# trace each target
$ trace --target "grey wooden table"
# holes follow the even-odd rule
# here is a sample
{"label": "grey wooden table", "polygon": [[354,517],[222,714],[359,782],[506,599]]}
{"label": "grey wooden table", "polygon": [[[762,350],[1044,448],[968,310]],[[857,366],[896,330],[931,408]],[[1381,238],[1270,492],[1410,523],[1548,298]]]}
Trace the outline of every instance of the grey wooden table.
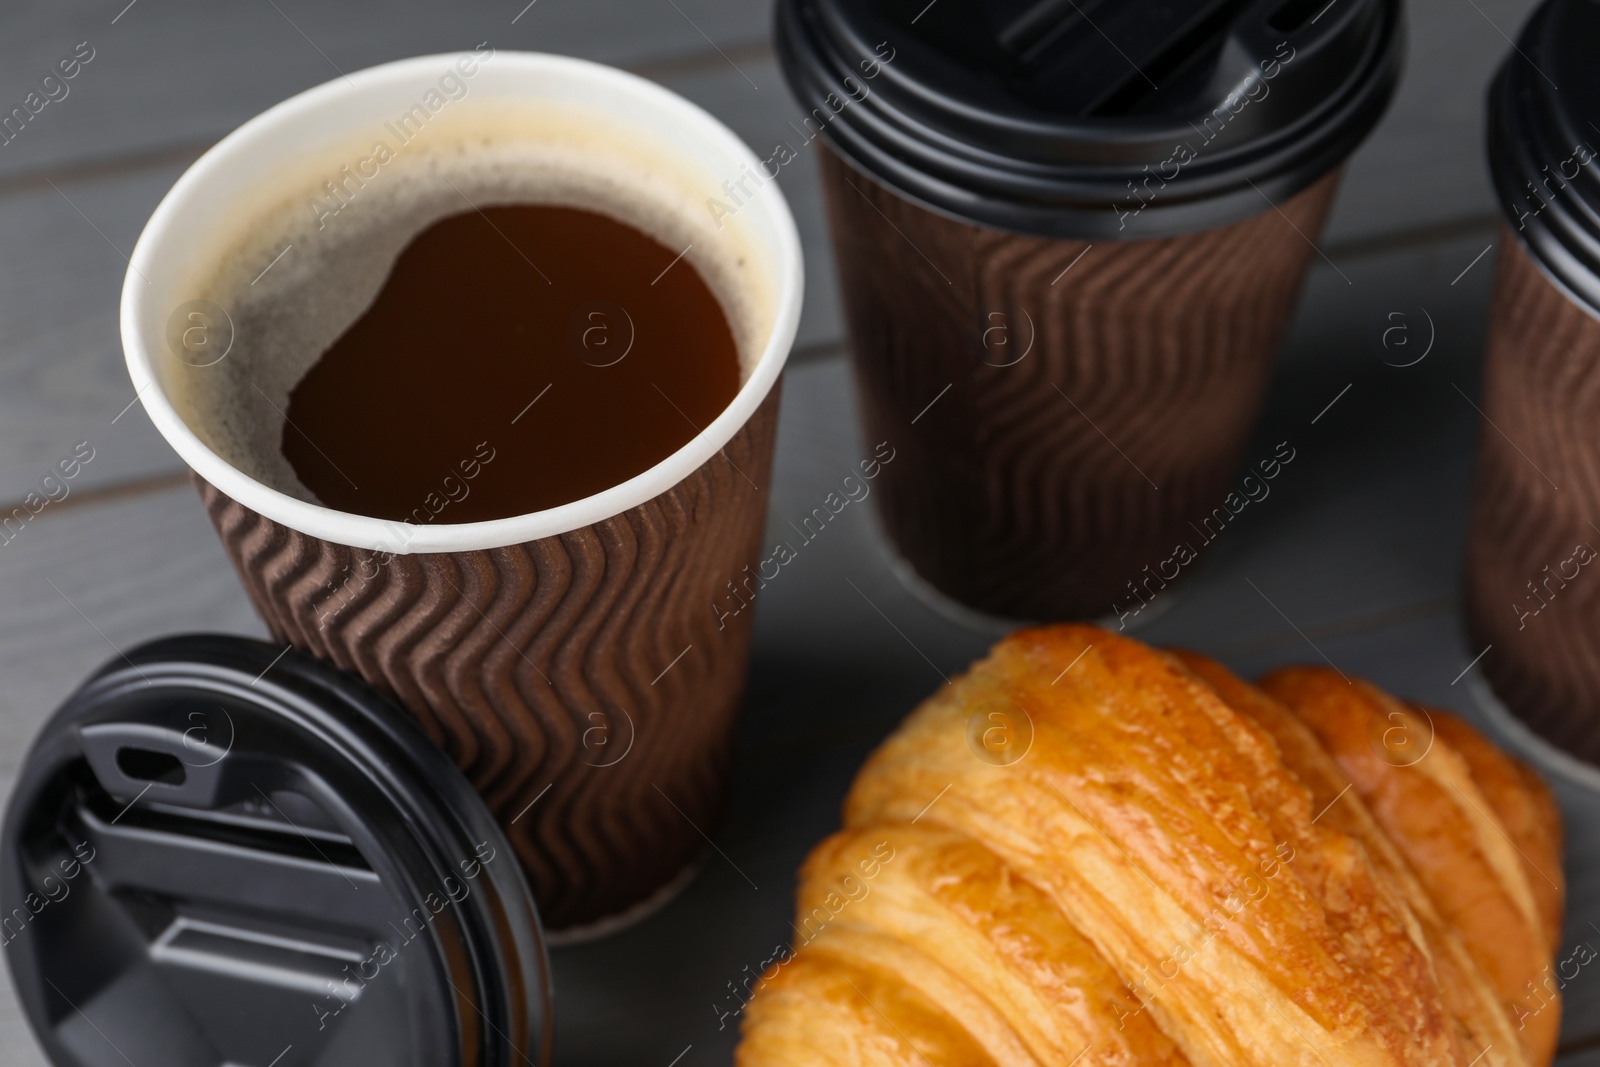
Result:
{"label": "grey wooden table", "polygon": [[[294,91],[378,61],[477,44],[577,54],[630,68],[701,102],[756,146],[781,139],[794,110],[771,56],[766,0],[476,0],[319,5],[309,0],[70,0],[8,5],[0,15],[0,113],[19,103],[50,66],[85,41],[94,53],[63,99],[50,103],[0,154],[0,502],[19,500],[80,440],[96,451],[66,500],[52,505],[0,554],[0,792],[7,790],[35,729],[80,678],[119,649],[166,632],[204,630],[262,634],[180,467],[133,400],[117,344],[115,307],[126,255],[151,208],[184,166],[231,127]],[[1479,715],[1458,606],[1465,509],[1480,419],[1468,399],[1477,395],[1496,223],[1480,148],[1483,88],[1530,6],[1525,0],[1412,0],[1407,80],[1388,118],[1354,159],[1305,293],[1252,455],[1288,440],[1298,452],[1270,495],[1227,529],[1141,637],[1198,648],[1249,674],[1287,662],[1328,660],[1397,692]],[[727,986],[786,936],[794,869],[809,847],[837,824],[837,806],[859,760],[921,697],[984,651],[994,636],[947,620],[895,580],[870,508],[850,508],[762,593],[733,804],[715,835],[718,848],[689,890],[651,920],[606,942],[556,952],[558,1059],[565,1064],[727,1064],[736,1035],[716,1015]],[[769,524],[775,530],[812,509],[862,455],[813,161],[807,159],[781,176],[808,245],[808,303],[785,391]],[[1570,946],[1600,925],[1600,797],[1558,778],[1569,822]],[[1600,981],[1586,971],[1568,991],[1567,1064],[1600,1063]],[[0,973],[0,1067],[37,1067],[43,1060]],[[1423,349],[1397,350],[1399,322],[1421,347],[1432,319],[1437,339],[1422,363],[1397,368]]]}

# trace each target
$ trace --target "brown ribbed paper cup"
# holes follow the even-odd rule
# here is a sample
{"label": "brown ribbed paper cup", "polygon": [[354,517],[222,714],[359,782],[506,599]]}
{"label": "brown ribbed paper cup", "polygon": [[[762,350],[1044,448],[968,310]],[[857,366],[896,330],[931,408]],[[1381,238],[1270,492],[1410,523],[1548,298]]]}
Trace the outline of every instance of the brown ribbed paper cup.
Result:
{"label": "brown ribbed paper cup", "polygon": [[1480,666],[1497,695],[1543,737],[1591,762],[1600,763],[1600,572],[1600,400],[1600,322],[1542,273],[1519,241],[1507,232],[1500,244],[1482,402],[1484,417],[1471,513],[1467,569],[1468,620],[1474,645],[1487,649]]}
{"label": "brown ribbed paper cup", "polygon": [[1332,174],[1271,212],[1195,236],[1098,244],[1016,234],[961,222],[904,200],[823,150],[825,186],[867,438],[894,442],[900,454],[879,480],[879,513],[895,546],[917,574],[944,594],[990,615],[1025,619],[1098,616],[1139,607],[1147,573],[1179,544],[1207,541],[1202,525],[1230,490],[1276,363],[1277,351],[1313,249],[1305,236],[1319,233],[1338,180]]}
{"label": "brown ribbed paper cup", "polygon": [[[687,881],[713,832],[728,782],[735,720],[746,676],[751,614],[718,611],[719,596],[758,556],[773,457],[781,370],[795,333],[803,284],[798,235],[777,185],[768,184],[729,217],[706,209],[725,181],[759,167],[759,160],[721,123],[663,88],[613,69],[561,57],[483,52],[402,61],[354,74],[280,104],[224,139],[183,176],[151,218],[134,252],[123,296],[123,335],[130,375],[153,422],[192,469],[206,508],[251,599],[275,637],[357,674],[407,708],[476,785],[517,851],[550,932],[570,940],[602,933],[644,915]],[[251,223],[243,206],[295,195],[281,163],[321,141],[330,160],[418,100],[439,99],[449,118],[432,117],[435,155],[413,147],[358,190],[370,204],[477,152],[491,123],[502,169],[482,168],[502,194],[526,167],[565,176],[579,206],[587,189],[622,172],[680,228],[672,238],[715,258],[710,278],[741,344],[741,387],[727,408],[678,451],[637,476],[597,494],[541,512],[477,523],[399,523],[330,509],[270,485],[257,454],[230,445],[225,418],[207,406],[225,369],[271,404],[270,390],[288,388],[259,344],[231,355],[234,333],[271,328],[259,316],[234,319],[195,277],[196,251]],[[468,86],[452,98],[429,92],[441,85]],[[507,398],[507,417],[513,426],[523,398]],[[296,313],[321,315],[313,292]],[[348,281],[311,273],[312,288]]]}
{"label": "brown ribbed paper cup", "polygon": [[710,608],[731,576],[758,557],[775,436],[778,392],[774,390],[720,454],[663,494],[614,517],[553,537],[488,550],[384,556],[299,533],[238,503],[195,476],[208,512],[256,608],[277,638],[358,674],[409,709],[477,787],[523,862],[547,925],[555,932],[623,914],[686,875],[705,845],[699,829],[715,825],[727,780],[734,723],[746,673],[751,613],[719,620]]}
{"label": "brown ribbed paper cup", "polygon": [[1471,509],[1466,577],[1468,626],[1484,676],[1504,707],[1548,741],[1591,763],[1600,764],[1600,163],[1600,139],[1588,120],[1600,112],[1600,84],[1591,75],[1594,41],[1600,37],[1600,6],[1578,0],[1548,0],[1530,18],[1488,94],[1488,153],[1491,172],[1504,214],[1483,382],[1481,434]]}
{"label": "brown ribbed paper cup", "polygon": [[1190,5],[1141,0],[1092,5],[953,0],[926,6],[891,0],[779,0],[777,51],[806,116],[795,132],[819,154],[867,438],[891,443],[899,457],[880,482],[879,515],[912,581],[985,616],[1029,620],[1135,615],[1186,569],[1230,514],[1243,446],[1253,430],[1282,337],[1347,157],[1381,115],[1397,78],[1400,24],[1394,0],[1356,0],[1319,12],[1283,4]]}

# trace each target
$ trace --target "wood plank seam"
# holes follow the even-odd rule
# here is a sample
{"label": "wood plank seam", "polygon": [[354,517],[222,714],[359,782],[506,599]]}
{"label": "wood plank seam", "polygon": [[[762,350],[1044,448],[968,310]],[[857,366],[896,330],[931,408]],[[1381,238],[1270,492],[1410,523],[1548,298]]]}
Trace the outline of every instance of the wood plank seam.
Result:
{"label": "wood plank seam", "polygon": [[[51,166],[0,177],[0,199],[14,194],[36,191],[52,184],[65,185],[116,177],[192,162],[217,142],[216,136],[153,147],[122,155],[88,159],[59,166]],[[771,43],[763,39],[730,46],[721,51],[703,50],[663,59],[625,65],[621,69],[657,82],[700,76],[721,71],[729,60],[754,64],[776,62]]]}

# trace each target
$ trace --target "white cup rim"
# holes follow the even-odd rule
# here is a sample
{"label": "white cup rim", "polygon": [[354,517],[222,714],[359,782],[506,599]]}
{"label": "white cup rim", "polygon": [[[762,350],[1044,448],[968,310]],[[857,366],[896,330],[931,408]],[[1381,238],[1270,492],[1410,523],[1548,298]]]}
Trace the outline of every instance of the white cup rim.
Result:
{"label": "white cup rim", "polygon": [[[441,53],[390,62],[342,76],[293,96],[245,122],[202,155],[174,184],[150,217],[132,252],[121,296],[120,327],[126,363],[139,400],[158,431],[196,474],[233,500],[286,527],[323,540],[366,550],[403,554],[473,551],[524,543],[581,529],[638,507],[676,485],[717,454],[753,416],[775,386],[796,336],[803,294],[803,264],[800,240],[790,209],[774,180],[742,208],[763,216],[775,244],[771,250],[776,292],[770,332],[735,398],[721,414],[679,450],[637,476],[601,492],[561,506],[501,519],[469,523],[411,524],[336,510],[295,498],[240,471],[209,447],[179,414],[155,370],[166,319],[147,280],[174,271],[186,250],[174,235],[189,199],[223,178],[223,171],[258,151],[263,138],[362,91],[410,85],[473,53]],[[677,137],[708,143],[754,173],[762,173],[762,162],[736,134],[699,106],[647,79],[595,62],[555,54],[495,50],[494,69],[538,77],[558,76],[573,83],[628,97],[629,105],[649,112]]]}

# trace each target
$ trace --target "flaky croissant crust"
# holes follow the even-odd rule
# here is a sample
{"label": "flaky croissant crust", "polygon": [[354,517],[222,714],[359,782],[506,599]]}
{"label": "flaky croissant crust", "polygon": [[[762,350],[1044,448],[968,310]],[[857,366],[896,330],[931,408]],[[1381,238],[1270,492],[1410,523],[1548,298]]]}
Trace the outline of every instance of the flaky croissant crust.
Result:
{"label": "flaky croissant crust", "polygon": [[[1347,736],[1324,737],[1325,724],[1390,713],[1381,693],[1332,673],[1273,676],[1271,696],[1195,655],[1164,653],[1093,627],[1064,625],[1018,632],[919,707],[865,764],[845,804],[845,830],[819,845],[802,869],[797,916],[798,950],[766,973],[745,1013],[739,1067],[814,1064],[1249,1064],[1276,1065],[1547,1064],[1559,1002],[1518,1017],[1508,983],[1548,956],[1560,912],[1559,824],[1543,784],[1454,719],[1438,729],[1422,762],[1367,767]],[[1428,759],[1462,773],[1476,812],[1456,805],[1443,851],[1424,826],[1398,823],[1381,801],[1398,776],[1422,779]],[[1536,934],[1537,948],[1502,961],[1436,886],[1455,863],[1494,876],[1484,895]],[[1483,831],[1498,829],[1527,862],[1511,863]]]}

